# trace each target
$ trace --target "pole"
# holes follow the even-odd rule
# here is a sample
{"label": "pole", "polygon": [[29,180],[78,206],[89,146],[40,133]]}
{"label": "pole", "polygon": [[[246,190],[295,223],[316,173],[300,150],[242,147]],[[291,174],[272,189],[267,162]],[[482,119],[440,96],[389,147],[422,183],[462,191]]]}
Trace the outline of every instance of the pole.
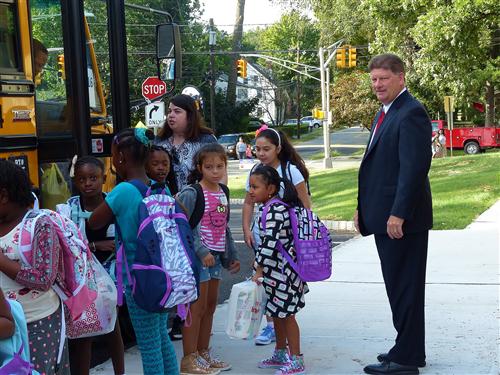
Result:
{"label": "pole", "polygon": [[209,40],[210,48],[210,124],[212,129],[216,134],[215,111],[215,67],[214,55],[215,39],[212,33],[215,33],[214,29],[214,25],[213,18],[210,18],[209,22],[210,26],[210,33],[212,34]]}
{"label": "pole", "polygon": [[331,149],[330,126],[332,125],[332,121],[330,105],[330,71],[329,67],[325,67],[326,75],[326,125],[327,135],[326,140],[327,144],[328,154],[327,156],[330,161],[330,165],[332,164],[331,157]]}
{"label": "pole", "polygon": [[[322,109],[323,113],[326,113],[326,79],[325,74],[324,55],[324,51],[323,47],[319,48],[320,71],[321,89],[321,93]],[[332,164],[330,156],[330,150],[329,133],[328,124],[323,121],[323,126],[324,148],[324,168],[328,169],[332,168]]]}
{"label": "pole", "polygon": [[453,155],[453,129],[454,127],[453,112],[450,112],[449,114],[449,118],[450,122],[449,123],[451,127],[450,136],[450,157],[454,156]]}
{"label": "pole", "polygon": [[[300,92],[300,73],[296,73],[296,81],[297,79],[296,86],[296,97],[297,95],[296,102],[297,129],[297,139],[300,139],[300,130],[301,122],[300,124],[301,112],[301,106],[300,99],[301,101]],[[297,63],[299,63],[300,53],[299,47],[297,45],[297,52],[296,59]]]}

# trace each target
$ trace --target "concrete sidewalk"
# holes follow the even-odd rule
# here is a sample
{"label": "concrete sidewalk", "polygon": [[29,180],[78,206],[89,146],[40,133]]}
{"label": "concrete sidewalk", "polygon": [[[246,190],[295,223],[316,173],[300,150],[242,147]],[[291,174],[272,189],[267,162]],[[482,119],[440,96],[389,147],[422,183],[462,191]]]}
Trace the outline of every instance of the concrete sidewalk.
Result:
{"label": "concrete sidewalk", "polygon": [[[431,231],[429,249],[426,298],[427,366],[421,370],[421,374],[499,374],[499,246],[500,200],[465,230]],[[375,245],[372,237],[357,237],[336,248],[334,255],[334,275],[326,282],[310,283],[310,292],[306,297],[306,308],[297,315],[301,329],[302,350],[305,356],[308,374],[360,374],[365,365],[375,362],[377,353],[384,352],[392,346],[395,336]],[[255,367],[258,361],[271,353],[272,347],[257,347],[250,341],[229,339],[225,333],[226,304],[218,306],[214,323],[212,345],[214,352],[234,365],[228,375],[273,374],[272,370],[261,370]],[[126,369],[128,375],[142,374],[140,355],[135,347],[126,353]],[[110,361],[91,371],[91,374],[113,374],[112,367]],[[179,358],[182,350],[180,343],[176,341],[175,345]]]}

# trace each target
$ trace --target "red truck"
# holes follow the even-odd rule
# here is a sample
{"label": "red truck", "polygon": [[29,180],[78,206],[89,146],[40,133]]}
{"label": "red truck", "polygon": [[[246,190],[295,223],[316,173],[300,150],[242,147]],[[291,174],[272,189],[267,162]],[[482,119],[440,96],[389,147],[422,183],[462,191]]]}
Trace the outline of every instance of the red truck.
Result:
{"label": "red truck", "polygon": [[449,150],[452,146],[455,149],[463,149],[466,154],[476,154],[488,148],[500,147],[500,127],[454,127],[452,137],[452,144],[450,141],[450,132],[448,129],[447,122],[442,120],[432,120],[433,136],[436,134],[439,129],[444,129],[446,140],[446,146]]}

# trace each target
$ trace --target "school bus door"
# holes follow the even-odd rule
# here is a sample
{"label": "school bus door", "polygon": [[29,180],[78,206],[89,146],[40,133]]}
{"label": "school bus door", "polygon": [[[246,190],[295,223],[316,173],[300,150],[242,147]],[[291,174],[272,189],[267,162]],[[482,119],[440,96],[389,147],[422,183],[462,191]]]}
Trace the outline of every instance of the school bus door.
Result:
{"label": "school bus door", "polygon": [[34,81],[31,57],[31,48],[29,28],[28,6],[26,1],[0,0],[0,158],[11,160],[27,171],[33,184],[38,185],[38,173],[37,142],[34,107]]}

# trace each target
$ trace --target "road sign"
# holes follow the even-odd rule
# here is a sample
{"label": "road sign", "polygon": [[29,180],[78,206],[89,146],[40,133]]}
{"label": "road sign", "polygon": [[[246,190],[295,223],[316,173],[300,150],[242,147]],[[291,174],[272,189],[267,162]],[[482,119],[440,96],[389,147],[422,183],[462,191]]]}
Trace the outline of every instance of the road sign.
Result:
{"label": "road sign", "polygon": [[149,100],[152,100],[161,96],[167,93],[167,86],[165,82],[159,79],[155,76],[151,76],[144,80],[142,84],[142,93],[143,97]]}
{"label": "road sign", "polygon": [[145,120],[147,128],[157,128],[162,127],[165,121],[165,106],[164,102],[153,102],[145,107]]}

